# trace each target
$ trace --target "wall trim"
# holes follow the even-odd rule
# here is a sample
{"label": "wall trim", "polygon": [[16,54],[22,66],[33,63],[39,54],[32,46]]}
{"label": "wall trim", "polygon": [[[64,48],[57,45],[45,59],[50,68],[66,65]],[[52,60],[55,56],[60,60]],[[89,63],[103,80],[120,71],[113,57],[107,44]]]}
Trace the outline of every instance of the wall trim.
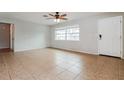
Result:
{"label": "wall trim", "polygon": [[26,49],[16,50],[13,52],[17,53],[15,52],[21,52],[34,50],[47,48],[47,45],[46,47],[42,47],[38,48]]}
{"label": "wall trim", "polygon": [[83,53],[93,55],[100,55],[97,53],[92,53],[84,51],[75,50],[62,48],[54,47],[48,47],[51,48],[58,49],[70,51],[75,52]]}

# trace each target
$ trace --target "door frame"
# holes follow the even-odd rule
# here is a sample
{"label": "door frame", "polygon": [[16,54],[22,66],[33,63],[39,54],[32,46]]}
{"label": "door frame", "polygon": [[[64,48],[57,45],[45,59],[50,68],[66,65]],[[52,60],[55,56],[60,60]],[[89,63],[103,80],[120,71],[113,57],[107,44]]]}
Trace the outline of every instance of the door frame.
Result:
{"label": "door frame", "polygon": [[[124,35],[123,28],[123,24],[124,26],[123,20],[123,16],[112,16],[115,17],[120,17],[120,24],[121,22],[120,29],[121,27],[120,35],[121,33],[120,40],[121,38],[120,43],[120,58],[123,59],[124,59],[123,55],[124,57],[124,55],[123,51],[124,52],[123,46],[124,47],[123,39],[124,39],[123,33]],[[100,42],[99,37],[100,32],[99,31],[99,27],[98,29],[97,37],[98,47],[98,55],[100,55],[100,51],[99,42]],[[106,18],[110,18],[112,17],[108,17]],[[104,19],[106,19],[105,17]],[[101,19],[100,18],[100,20],[101,20]],[[99,24],[99,21],[98,22]]]}
{"label": "door frame", "polygon": [[10,48],[12,51],[13,53],[14,51],[14,42],[15,38],[14,40],[15,36],[15,28],[14,24],[11,23],[10,26]]}
{"label": "door frame", "polygon": [[[14,40],[15,36],[15,24],[7,22],[2,22],[1,20],[0,23],[10,24],[8,25],[10,25],[9,38],[9,47],[12,51],[13,53],[15,49],[14,47],[15,45],[14,46],[15,38]],[[14,27],[14,28],[13,29],[13,27]],[[13,34],[12,35],[12,33],[13,33]],[[13,38],[12,39],[12,37],[13,37]],[[12,46],[13,46],[13,47],[12,48]]]}

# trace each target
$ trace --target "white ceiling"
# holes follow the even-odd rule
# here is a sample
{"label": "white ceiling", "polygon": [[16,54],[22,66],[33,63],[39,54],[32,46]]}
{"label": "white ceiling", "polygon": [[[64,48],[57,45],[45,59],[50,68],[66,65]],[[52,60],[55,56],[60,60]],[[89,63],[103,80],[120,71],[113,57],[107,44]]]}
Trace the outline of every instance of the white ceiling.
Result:
{"label": "white ceiling", "polygon": [[[18,19],[32,22],[37,23],[48,25],[53,25],[58,23],[55,23],[52,19],[48,20],[45,20],[47,19],[42,16],[45,15],[51,12],[0,12],[0,17],[9,18]],[[86,18],[84,17],[91,16],[101,14],[101,12],[61,12],[63,13],[67,13],[67,15],[68,21],[77,19],[82,18]],[[53,12],[52,12],[53,14],[55,13]],[[64,22],[63,20],[62,22]]]}

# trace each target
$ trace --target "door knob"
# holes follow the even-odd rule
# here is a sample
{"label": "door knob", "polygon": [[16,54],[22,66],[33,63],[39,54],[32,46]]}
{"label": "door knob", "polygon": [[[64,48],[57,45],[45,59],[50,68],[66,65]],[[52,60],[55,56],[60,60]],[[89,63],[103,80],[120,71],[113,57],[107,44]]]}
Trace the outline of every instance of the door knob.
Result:
{"label": "door knob", "polygon": [[102,39],[102,35],[100,33],[99,35],[99,39],[101,40]]}

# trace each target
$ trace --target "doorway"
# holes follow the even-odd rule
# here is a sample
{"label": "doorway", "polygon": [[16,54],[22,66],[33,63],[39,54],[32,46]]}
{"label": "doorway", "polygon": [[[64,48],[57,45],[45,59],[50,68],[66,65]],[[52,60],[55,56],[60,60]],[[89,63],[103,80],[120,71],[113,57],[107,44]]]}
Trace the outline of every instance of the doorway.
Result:
{"label": "doorway", "polygon": [[117,57],[122,57],[123,53],[122,55],[122,16],[115,16],[117,17],[112,17],[99,20],[98,26],[99,28],[99,38],[98,42],[99,48],[98,46],[99,50],[98,48],[99,51],[99,54],[104,55],[112,56]]}
{"label": "doorway", "polygon": [[14,25],[13,24],[5,23],[0,23],[0,53],[5,52],[15,51],[14,50],[14,38],[13,40],[14,36]]}

